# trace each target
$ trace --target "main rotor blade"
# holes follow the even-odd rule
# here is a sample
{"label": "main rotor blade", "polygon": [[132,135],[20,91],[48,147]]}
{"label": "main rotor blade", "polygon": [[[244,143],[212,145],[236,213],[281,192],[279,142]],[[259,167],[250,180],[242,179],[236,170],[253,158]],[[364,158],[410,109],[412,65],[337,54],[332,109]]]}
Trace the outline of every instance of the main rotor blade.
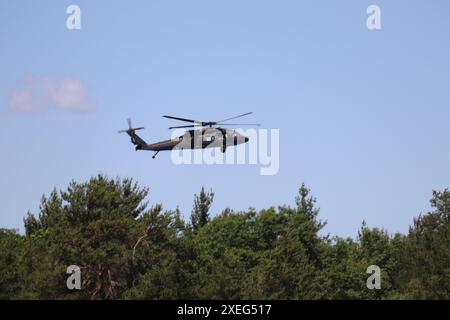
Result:
{"label": "main rotor blade", "polygon": [[200,122],[195,120],[190,119],[177,117],[164,115],[161,117],[169,118],[167,119],[172,119],[182,121],[195,123]]}
{"label": "main rotor blade", "polygon": [[127,120],[129,128],[130,130],[132,127],[131,118],[128,118]]}
{"label": "main rotor blade", "polygon": [[184,128],[189,128],[198,127],[202,127],[198,125],[187,125],[185,126],[179,126],[169,127],[168,129]]}
{"label": "main rotor blade", "polygon": [[240,124],[230,123],[232,124],[228,123],[223,123],[220,125],[227,126],[259,126],[262,124]]}
{"label": "main rotor blade", "polygon": [[254,112],[250,112],[246,113],[236,116],[226,119],[221,120],[216,123],[220,123],[231,120],[245,116],[252,114]]}
{"label": "main rotor blade", "polygon": [[[203,127],[205,126],[197,125],[187,125],[185,126],[179,126],[169,127],[168,129],[186,128],[194,128]],[[262,124],[232,124],[224,123],[223,126],[259,126]]]}

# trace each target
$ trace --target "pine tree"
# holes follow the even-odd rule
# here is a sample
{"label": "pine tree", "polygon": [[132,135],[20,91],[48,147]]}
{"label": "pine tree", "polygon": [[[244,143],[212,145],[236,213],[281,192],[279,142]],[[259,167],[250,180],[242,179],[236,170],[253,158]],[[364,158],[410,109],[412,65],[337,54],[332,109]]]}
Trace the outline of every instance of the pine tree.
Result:
{"label": "pine tree", "polygon": [[211,191],[206,193],[203,186],[199,195],[195,195],[194,205],[191,216],[191,222],[194,233],[201,227],[205,225],[209,220],[209,210],[214,198],[214,193]]}

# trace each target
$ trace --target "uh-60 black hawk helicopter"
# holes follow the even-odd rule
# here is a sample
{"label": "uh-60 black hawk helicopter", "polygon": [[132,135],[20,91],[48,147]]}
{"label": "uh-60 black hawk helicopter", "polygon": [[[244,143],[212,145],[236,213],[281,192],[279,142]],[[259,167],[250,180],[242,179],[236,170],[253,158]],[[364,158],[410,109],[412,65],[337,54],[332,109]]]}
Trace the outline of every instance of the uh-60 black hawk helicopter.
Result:
{"label": "uh-60 black hawk helicopter", "polygon": [[234,130],[222,127],[220,126],[259,126],[259,124],[245,124],[225,123],[225,122],[252,114],[252,112],[248,112],[237,116],[218,121],[201,121],[165,115],[162,117],[192,123],[191,125],[169,127],[169,129],[186,128],[200,128],[186,131],[184,134],[174,139],[166,140],[150,144],[146,143],[143,139],[136,134],[136,131],[144,129],[144,127],[132,128],[131,119],[128,119],[129,128],[126,130],[120,130],[119,133],[127,133],[130,137],[132,143],[136,146],[135,151],[142,150],[154,151],[156,153],[152,156],[153,160],[160,151],[169,151],[175,149],[200,149],[220,147],[222,152],[226,152],[226,148],[230,146],[234,146],[248,142],[249,138],[240,134]]}

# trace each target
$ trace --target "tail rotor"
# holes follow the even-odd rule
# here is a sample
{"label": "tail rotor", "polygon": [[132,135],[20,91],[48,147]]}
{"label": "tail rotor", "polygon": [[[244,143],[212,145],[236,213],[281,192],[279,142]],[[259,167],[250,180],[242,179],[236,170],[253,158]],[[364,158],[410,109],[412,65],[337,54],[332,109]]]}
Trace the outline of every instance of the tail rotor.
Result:
{"label": "tail rotor", "polygon": [[134,133],[135,131],[144,129],[144,127],[133,128],[132,125],[131,119],[129,118],[127,119],[128,125],[128,129],[124,130],[119,130],[118,133],[126,133],[130,135]]}

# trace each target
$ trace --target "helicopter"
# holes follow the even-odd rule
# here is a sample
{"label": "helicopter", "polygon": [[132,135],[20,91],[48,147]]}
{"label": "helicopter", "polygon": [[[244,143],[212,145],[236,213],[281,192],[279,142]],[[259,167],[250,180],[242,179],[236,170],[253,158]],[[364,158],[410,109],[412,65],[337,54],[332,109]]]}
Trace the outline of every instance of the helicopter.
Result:
{"label": "helicopter", "polygon": [[133,128],[132,123],[130,118],[127,119],[128,123],[128,129],[117,131],[120,133],[127,133],[130,137],[132,142],[135,146],[136,151],[141,150],[154,151],[153,160],[160,151],[168,151],[176,149],[193,149],[220,148],[222,153],[226,153],[226,148],[230,146],[235,146],[248,142],[249,138],[239,133],[232,129],[221,127],[224,126],[258,126],[261,124],[246,124],[227,123],[225,122],[252,114],[254,112],[248,112],[243,114],[218,121],[199,121],[191,119],[165,115],[161,116],[168,119],[192,123],[190,125],[176,126],[169,127],[169,129],[188,128],[199,128],[195,129],[187,130],[184,134],[174,139],[165,140],[158,142],[149,144],[136,134],[136,131],[144,129],[144,127]]}

